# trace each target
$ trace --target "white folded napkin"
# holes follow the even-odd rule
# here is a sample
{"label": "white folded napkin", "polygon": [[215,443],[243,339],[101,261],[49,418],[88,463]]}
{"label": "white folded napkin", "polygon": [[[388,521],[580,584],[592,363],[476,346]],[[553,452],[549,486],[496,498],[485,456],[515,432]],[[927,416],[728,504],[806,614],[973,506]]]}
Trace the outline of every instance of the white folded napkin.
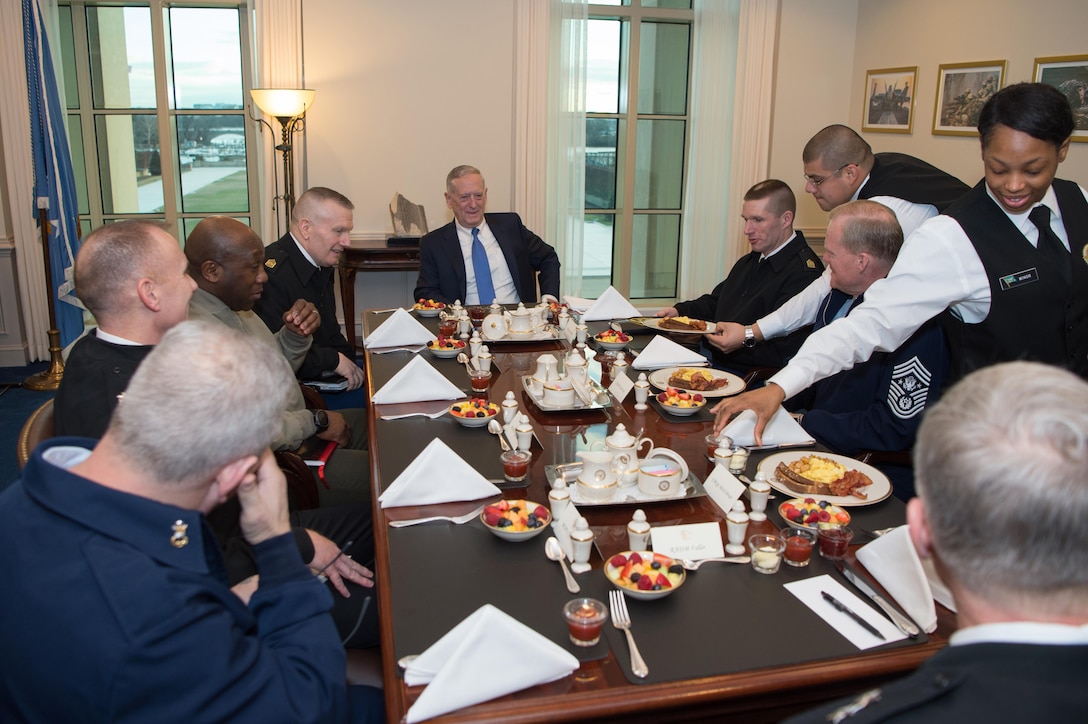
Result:
{"label": "white folded napkin", "polygon": [[418,722],[536,685],[553,681],[568,675],[578,668],[579,662],[572,654],[491,604],[486,604],[465,619],[408,665],[404,677],[407,685],[428,684],[407,713],[407,723]]}
{"label": "white folded napkin", "polygon": [[707,365],[707,359],[697,352],[687,348],[663,336],[658,335],[654,337],[638,355],[632,364],[635,369],[644,370],[653,370],[676,366],[703,366]]}
{"label": "white folded napkin", "polygon": [[594,301],[568,297],[564,297],[572,309],[585,308],[581,322],[598,321],[607,321],[617,319],[626,319],[640,315],[639,311],[621,294],[614,287],[610,286]]}
{"label": "white folded napkin", "polygon": [[404,309],[397,309],[390,317],[370,333],[364,340],[364,346],[369,349],[375,348],[416,345],[423,345],[437,338],[432,333]]}
{"label": "white folded napkin", "polygon": [[927,578],[934,600],[953,612],[957,611],[955,600],[950,590],[940,577],[935,568],[932,558],[921,559],[922,567]]}
{"label": "white folded napkin", "polygon": [[927,633],[934,631],[938,625],[933,596],[927,578],[909,535],[907,526],[901,526],[895,530],[880,537],[857,550],[856,557],[895,600],[907,615]]}
{"label": "white folded napkin", "polygon": [[371,402],[375,404],[386,404],[429,401],[436,400],[454,400],[464,398],[465,394],[432,366],[422,357],[415,357],[398,372],[380,389],[373,395]]}
{"label": "white folded napkin", "polygon": [[435,438],[391,484],[379,497],[382,508],[415,505],[425,505],[452,502],[470,501],[502,494],[501,491],[439,439]]}
{"label": "white folded napkin", "polygon": [[[763,446],[787,444],[815,444],[814,440],[786,410],[780,406],[765,428],[762,437]],[[722,434],[729,436],[735,444],[747,447],[755,446],[754,430],[757,419],[756,412],[745,409],[722,430]]]}

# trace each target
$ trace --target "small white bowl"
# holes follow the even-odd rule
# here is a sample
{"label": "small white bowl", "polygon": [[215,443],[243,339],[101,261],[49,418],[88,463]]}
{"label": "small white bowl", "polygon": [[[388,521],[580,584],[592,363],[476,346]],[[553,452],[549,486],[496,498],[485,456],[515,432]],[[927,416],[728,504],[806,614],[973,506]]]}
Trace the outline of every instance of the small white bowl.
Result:
{"label": "small white bowl", "polygon": [[467,345],[463,347],[449,349],[445,348],[435,348],[428,345],[427,348],[435,357],[443,359],[450,359],[455,357],[462,352],[467,352]]}
{"label": "small white bowl", "polygon": [[[679,588],[686,580],[686,571],[681,567],[678,573],[679,579],[674,582],[670,581],[672,585],[668,588],[643,590],[621,583],[619,579],[622,569],[612,566],[614,556],[606,561],[603,570],[607,579],[627,596],[638,600],[653,600],[665,597]],[[657,554],[658,559],[663,558],[668,558],[669,564],[662,562],[661,570],[667,574],[668,568],[675,564],[679,567],[679,562],[674,559]],[[655,560],[655,554],[647,551],[638,551],[639,556],[644,559]],[[633,551],[624,551],[621,555],[629,559]]]}
{"label": "small white bowl", "polygon": [[[524,531],[513,531],[508,529],[490,525],[486,522],[487,508],[480,515],[480,521],[491,533],[504,540],[514,542],[523,542],[532,538],[549,529],[552,518],[550,511],[548,511],[546,517],[541,520],[541,525],[536,528],[531,528]],[[547,508],[535,502],[526,500],[525,503],[527,508],[534,510],[539,507],[544,507],[546,512]]]}
{"label": "small white bowl", "polygon": [[705,407],[706,403],[705,398],[703,401],[695,406],[687,407],[681,407],[658,401],[661,407],[665,412],[671,415],[684,417],[696,414],[698,412]]}
{"label": "small white bowl", "polygon": [[418,308],[414,310],[420,317],[426,318],[430,318],[437,317],[441,310],[436,308]]}
{"label": "small white bowl", "polygon": [[630,344],[630,340],[624,342],[612,341],[607,341],[600,339],[597,335],[594,338],[595,343],[601,348],[608,351],[617,351],[623,349]]}
{"label": "small white bowl", "polygon": [[500,411],[496,410],[490,414],[483,417],[463,417],[453,413],[453,408],[457,406],[469,404],[466,400],[461,402],[453,403],[448,409],[450,416],[459,424],[465,427],[472,428],[476,428],[486,426],[490,421],[498,416]]}

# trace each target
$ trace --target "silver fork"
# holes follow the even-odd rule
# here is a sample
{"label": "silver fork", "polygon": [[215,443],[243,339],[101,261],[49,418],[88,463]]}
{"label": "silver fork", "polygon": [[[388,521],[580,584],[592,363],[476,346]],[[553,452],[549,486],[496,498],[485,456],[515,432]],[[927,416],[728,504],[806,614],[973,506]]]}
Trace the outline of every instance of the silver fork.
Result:
{"label": "silver fork", "polygon": [[609,593],[610,607],[610,614],[613,626],[617,629],[625,632],[630,652],[632,673],[640,678],[645,678],[648,674],[648,668],[639,651],[631,632],[631,622],[625,598],[621,591],[614,590]]}
{"label": "silver fork", "polygon": [[389,526],[396,528],[406,527],[428,522],[437,521],[447,521],[459,525],[467,522],[479,516],[484,506],[480,507],[468,513],[457,516],[433,516],[414,519],[390,521]]}

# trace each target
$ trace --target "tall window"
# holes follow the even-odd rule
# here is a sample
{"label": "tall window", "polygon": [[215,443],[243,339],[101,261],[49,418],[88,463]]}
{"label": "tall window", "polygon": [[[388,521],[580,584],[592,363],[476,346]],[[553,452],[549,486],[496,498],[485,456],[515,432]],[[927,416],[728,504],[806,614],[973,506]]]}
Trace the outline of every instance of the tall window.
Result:
{"label": "tall window", "polygon": [[591,5],[588,35],[584,264],[583,293],[592,298],[611,284],[632,299],[672,299],[677,295],[688,121],[688,98],[692,13],[690,0],[618,0]]}
{"label": "tall window", "polygon": [[106,5],[75,0],[60,7],[60,49],[68,114],[68,126],[83,231],[123,218],[165,219],[183,239],[201,218],[215,214],[229,214],[248,224],[257,207],[253,123],[247,123],[244,98],[249,72],[241,60],[250,56],[245,50],[244,14],[238,4],[206,0],[197,6],[159,0]]}

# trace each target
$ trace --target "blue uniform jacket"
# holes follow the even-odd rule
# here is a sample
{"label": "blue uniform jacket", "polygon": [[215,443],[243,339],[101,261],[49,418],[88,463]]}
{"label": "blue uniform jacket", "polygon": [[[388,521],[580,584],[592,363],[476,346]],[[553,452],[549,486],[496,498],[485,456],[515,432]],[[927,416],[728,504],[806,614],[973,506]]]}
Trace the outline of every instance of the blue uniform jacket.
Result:
{"label": "blue uniform jacket", "polygon": [[38,447],[19,480],[0,496],[0,545],[6,553],[0,561],[0,720],[47,722],[229,721],[234,722],[342,721],[347,718],[344,651],[329,613],[331,595],[305,567],[291,535],[278,536],[254,547],[262,583],[247,607],[228,589],[218,545],[200,513],[114,490],[79,477],[43,458],[43,454],[62,455],[93,446],[93,440],[62,437]]}

